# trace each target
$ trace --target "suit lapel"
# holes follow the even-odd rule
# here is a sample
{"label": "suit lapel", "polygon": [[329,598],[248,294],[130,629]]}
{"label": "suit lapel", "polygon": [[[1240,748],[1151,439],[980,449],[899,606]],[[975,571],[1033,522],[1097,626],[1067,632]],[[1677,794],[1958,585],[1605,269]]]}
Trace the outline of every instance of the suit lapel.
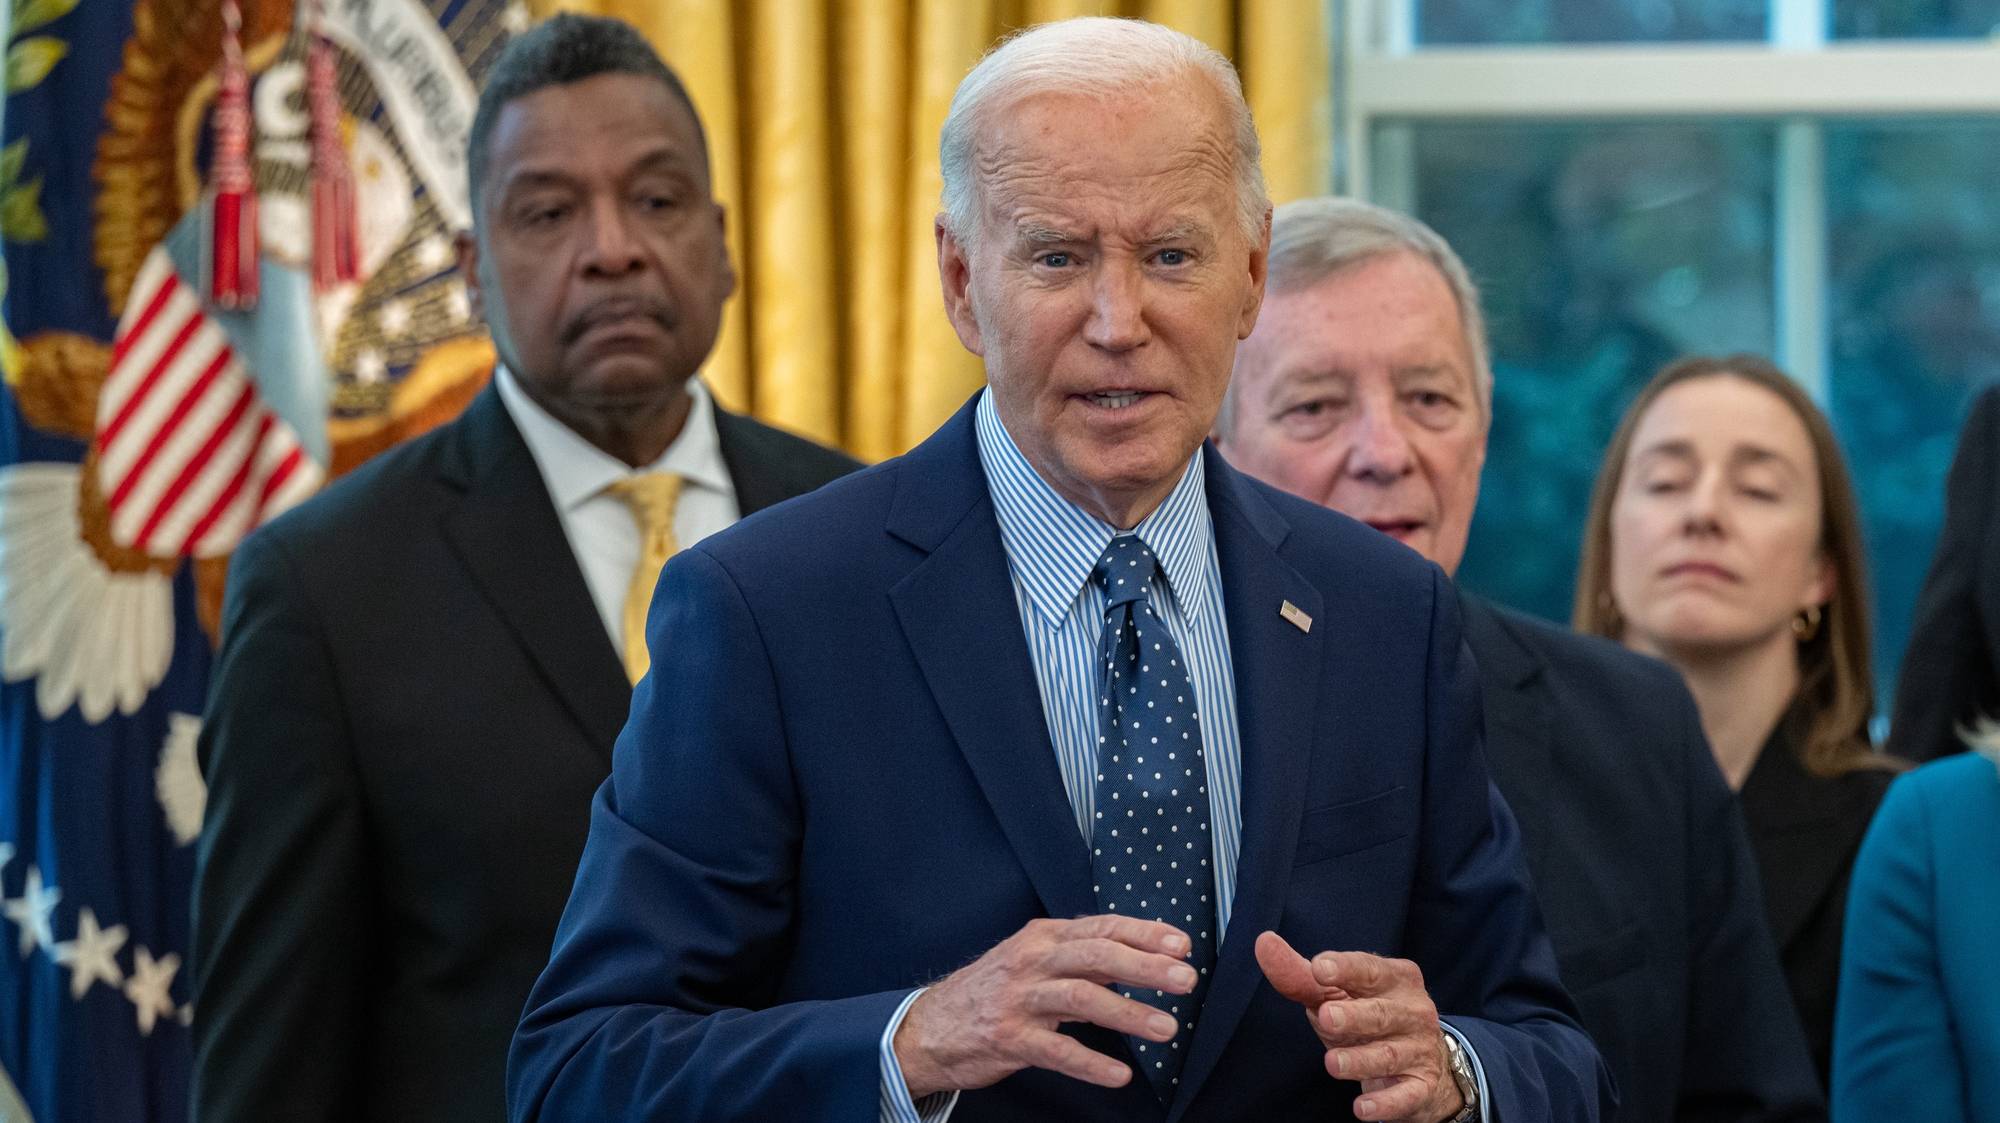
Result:
{"label": "suit lapel", "polygon": [[[1551,821],[1543,809],[1554,777],[1552,738],[1556,705],[1549,692],[1544,662],[1513,633],[1500,613],[1477,597],[1460,595],[1465,640],[1479,668],[1486,730],[1484,741],[1489,770],[1523,824]],[[1544,869],[1546,839],[1542,832],[1522,829],[1531,869]]]}
{"label": "suit lapel", "polygon": [[1770,927],[1780,950],[1788,949],[1827,896],[1835,892],[1852,856],[1858,822],[1866,822],[1849,804],[1849,792],[1839,783],[1814,780],[1799,761],[1783,721],[1762,750],[1740,794],[1745,819],[1759,855]]}
{"label": "suit lapel", "polygon": [[[1169,1120],[1182,1116],[1228,1044],[1263,977],[1252,952],[1256,935],[1277,925],[1292,870],[1311,754],[1317,748],[1317,715],[1358,702],[1326,703],[1322,671],[1327,631],[1340,625],[1329,617],[1316,587],[1282,558],[1279,548],[1290,530],[1282,516],[1242,477],[1205,446],[1206,470],[1235,681],[1242,762],[1242,835],[1232,915],[1219,952],[1214,978],[1197,1026]],[[1314,619],[1312,630],[1305,633],[1279,614],[1287,600]]]}
{"label": "suit lapel", "polygon": [[925,681],[1000,826],[1050,917],[1065,918],[1094,912],[1087,851],[1065,793],[1045,719],[1001,540],[978,456],[970,404],[934,436],[904,458],[888,530],[930,555],[889,592],[893,607]]}
{"label": "suit lapel", "polygon": [[799,492],[788,486],[768,456],[759,456],[757,445],[762,435],[748,419],[725,410],[717,404],[713,414],[717,431],[718,448],[733,485],[740,514],[746,516],[790,498]]}
{"label": "suit lapel", "polygon": [[582,727],[591,746],[608,766],[612,748],[630,707],[630,689],[533,458],[491,385],[476,398],[458,422],[461,454],[446,475],[464,495],[444,516],[442,530],[457,557],[553,691]]}

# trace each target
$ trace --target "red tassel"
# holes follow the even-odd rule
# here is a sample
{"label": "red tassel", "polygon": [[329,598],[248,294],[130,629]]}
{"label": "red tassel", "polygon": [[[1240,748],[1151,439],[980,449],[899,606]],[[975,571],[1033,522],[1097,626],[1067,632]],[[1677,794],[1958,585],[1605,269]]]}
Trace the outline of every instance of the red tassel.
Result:
{"label": "red tassel", "polygon": [[205,198],[204,288],[214,306],[238,310],[254,307],[259,294],[258,275],[258,210],[249,150],[252,130],[248,75],[240,40],[242,17],[236,0],[223,0],[222,65],[212,127],[211,181]]}
{"label": "red tassel", "polygon": [[340,130],[340,113],[332,45],[315,27],[308,54],[308,96],[311,124],[313,249],[311,254],[315,287],[322,292],[360,278],[355,185]]}

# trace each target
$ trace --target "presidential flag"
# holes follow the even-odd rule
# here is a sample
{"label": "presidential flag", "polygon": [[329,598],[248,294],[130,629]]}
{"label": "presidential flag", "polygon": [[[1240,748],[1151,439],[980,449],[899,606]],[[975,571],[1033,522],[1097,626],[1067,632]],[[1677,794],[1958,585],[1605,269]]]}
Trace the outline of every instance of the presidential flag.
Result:
{"label": "presidential flag", "polygon": [[449,239],[468,224],[463,151],[479,76],[525,13],[492,0],[5,0],[0,6],[7,97],[0,118],[0,309],[0,1053],[0,1122],[139,1123],[185,1119],[189,1060],[189,889],[205,794],[194,758],[229,552],[248,532],[368,456],[455,414],[491,371],[491,350],[476,331]]}

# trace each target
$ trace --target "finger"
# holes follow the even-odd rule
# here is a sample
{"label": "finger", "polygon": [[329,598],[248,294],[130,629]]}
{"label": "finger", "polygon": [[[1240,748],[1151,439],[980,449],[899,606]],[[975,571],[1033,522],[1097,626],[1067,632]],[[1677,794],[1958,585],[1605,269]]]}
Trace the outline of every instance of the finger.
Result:
{"label": "finger", "polygon": [[1290,1000],[1305,1005],[1309,1012],[1327,997],[1325,990],[1315,978],[1313,968],[1292,946],[1274,931],[1265,931],[1258,936],[1254,945],[1255,959],[1277,993]]}
{"label": "finger", "polygon": [[1142,950],[1182,958],[1191,952],[1191,942],[1185,933],[1169,924],[1127,916],[1103,914],[1079,918],[1062,924],[1059,937],[1066,940],[1085,939],[1108,939]]}
{"label": "finger", "polygon": [[1315,1012],[1315,1028],[1328,1045],[1360,1044],[1393,1036],[1419,1034],[1435,1025],[1435,1016],[1428,1005],[1393,999],[1350,998],[1323,1002]]}
{"label": "finger", "polygon": [[1328,1049],[1326,1061],[1329,1072],[1340,1079],[1355,1080],[1401,1076],[1420,1067],[1425,1058],[1434,1056],[1438,1047],[1434,1036],[1420,1038],[1404,1035],[1360,1045]]}
{"label": "finger", "polygon": [[1162,1042],[1170,1040],[1178,1029],[1176,1018],[1166,1011],[1124,996],[1104,986],[1075,978],[1047,980],[1027,990],[1023,1003],[1025,1010],[1032,1015],[1067,1022],[1086,1022],[1122,1033]]}
{"label": "finger", "polygon": [[1421,973],[1411,961],[1390,959],[1366,953],[1326,951],[1315,956],[1311,964],[1312,977],[1319,986],[1338,987],[1353,995],[1365,997],[1382,997],[1401,989],[1422,988]]}
{"label": "finger", "polygon": [[1057,1032],[1045,1030],[1030,1030],[1022,1036],[1014,1058],[1034,1067],[1053,1071],[1088,1083],[1105,1087],[1121,1087],[1131,1079],[1132,1071],[1126,1064],[1090,1049],[1074,1039]]}
{"label": "finger", "polygon": [[1415,1076],[1402,1076],[1369,1089],[1354,1102],[1354,1113],[1357,1120],[1374,1121],[1388,1121],[1414,1118],[1430,1096],[1430,1085],[1422,1078]]}
{"label": "finger", "polygon": [[1116,983],[1179,994],[1191,993],[1197,981],[1196,969],[1176,958],[1145,951],[1108,939],[1091,938],[1063,941],[1052,946],[1043,958],[1042,967],[1051,976],[1062,978],[1085,978],[1097,983]]}

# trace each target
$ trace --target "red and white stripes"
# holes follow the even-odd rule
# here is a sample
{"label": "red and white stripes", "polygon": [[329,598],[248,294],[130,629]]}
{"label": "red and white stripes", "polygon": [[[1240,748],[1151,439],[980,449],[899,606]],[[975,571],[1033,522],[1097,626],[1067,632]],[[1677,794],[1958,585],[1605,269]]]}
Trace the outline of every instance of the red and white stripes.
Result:
{"label": "red and white stripes", "polygon": [[113,362],[99,401],[95,445],[99,485],[109,505],[111,537],[121,546],[156,556],[214,556],[227,553],[257,525],[313,493],[320,481],[321,469],[305,453],[291,427],[259,401],[257,389],[222,328],[205,313],[197,292],[177,275],[165,250],[156,248],[136,278],[115,340]]}

